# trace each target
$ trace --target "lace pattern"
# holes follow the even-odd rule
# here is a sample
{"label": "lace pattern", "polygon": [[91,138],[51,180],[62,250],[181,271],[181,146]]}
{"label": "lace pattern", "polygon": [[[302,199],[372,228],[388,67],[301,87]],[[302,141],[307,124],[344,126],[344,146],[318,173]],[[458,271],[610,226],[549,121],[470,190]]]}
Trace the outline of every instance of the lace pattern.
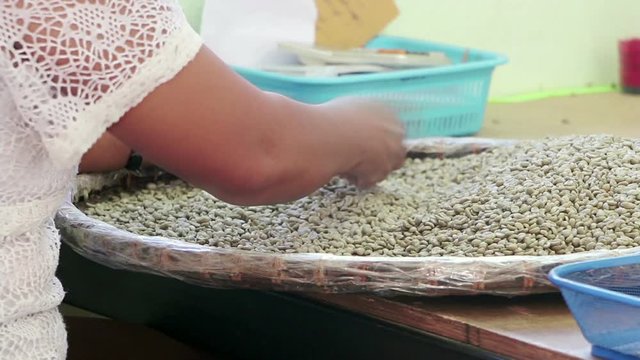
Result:
{"label": "lace pattern", "polygon": [[[66,332],[62,318],[57,309],[51,310],[26,316],[18,320],[13,320],[0,324],[0,359],[5,360],[58,360],[65,359],[67,351],[66,338]],[[48,341],[43,341],[43,339],[48,339]]]}
{"label": "lace pattern", "polygon": [[63,359],[66,352],[65,333],[61,318],[55,309],[63,297],[63,288],[55,277],[59,248],[59,237],[51,218],[56,210],[69,195],[80,158],[108,128],[158,86],[174,77],[195,55],[202,45],[199,36],[189,27],[176,0],[22,0],[0,2],[0,359]]}

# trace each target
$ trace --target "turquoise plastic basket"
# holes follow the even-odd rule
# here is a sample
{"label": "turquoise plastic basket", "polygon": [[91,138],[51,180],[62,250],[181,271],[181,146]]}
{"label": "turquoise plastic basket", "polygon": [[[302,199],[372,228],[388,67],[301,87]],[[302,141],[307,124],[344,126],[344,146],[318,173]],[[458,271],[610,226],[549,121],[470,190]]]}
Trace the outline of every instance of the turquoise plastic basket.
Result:
{"label": "turquoise plastic basket", "polygon": [[548,278],[560,288],[561,292],[587,340],[593,345],[592,354],[603,359],[620,360],[640,359],[640,255],[634,255],[625,257],[588,261],[561,266],[552,270]]}
{"label": "turquoise plastic basket", "polygon": [[279,93],[302,102],[314,104],[322,103],[338,97],[351,96],[370,98],[384,102],[397,111],[406,126],[408,139],[435,136],[462,136],[476,134],[482,127],[492,75],[496,67],[507,62],[506,57],[494,53],[404,38],[381,36],[370,42],[368,48],[383,48],[402,49],[414,52],[443,51],[454,61],[452,65],[439,67],[403,70],[385,73],[368,74],[326,78],[310,78],[291,76],[244,68],[235,68],[237,72],[256,86],[264,90]]}

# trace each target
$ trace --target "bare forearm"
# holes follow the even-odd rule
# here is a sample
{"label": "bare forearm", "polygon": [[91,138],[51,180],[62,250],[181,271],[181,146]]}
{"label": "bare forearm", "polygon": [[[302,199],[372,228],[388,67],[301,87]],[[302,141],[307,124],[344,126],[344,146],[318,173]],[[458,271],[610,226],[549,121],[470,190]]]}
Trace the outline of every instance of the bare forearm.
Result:
{"label": "bare forearm", "polygon": [[[158,88],[140,105],[132,110],[111,130],[118,138],[136,148],[150,161],[227,201],[239,204],[261,204],[288,201],[306,195],[324,184],[343,167],[348,151],[344,148],[348,142],[337,138],[338,119],[329,119],[327,110],[320,106],[305,105],[277,95],[265,93],[252,86],[230,70],[207,50],[203,50],[192,63],[170,82]],[[140,129],[148,129],[144,137],[140,133]]]}
{"label": "bare forearm", "polygon": [[262,186],[251,193],[240,194],[233,202],[244,204],[266,204],[292,201],[310,193],[329,182],[335,175],[345,172],[354,165],[349,155],[357,150],[352,142],[345,139],[351,135],[346,131],[341,131],[340,119],[331,117],[331,111],[325,107],[305,105],[274,94],[265,94],[267,103],[263,112],[265,119],[260,121],[262,141],[257,141],[255,151],[260,157],[264,169],[259,172],[266,178],[261,182]]}

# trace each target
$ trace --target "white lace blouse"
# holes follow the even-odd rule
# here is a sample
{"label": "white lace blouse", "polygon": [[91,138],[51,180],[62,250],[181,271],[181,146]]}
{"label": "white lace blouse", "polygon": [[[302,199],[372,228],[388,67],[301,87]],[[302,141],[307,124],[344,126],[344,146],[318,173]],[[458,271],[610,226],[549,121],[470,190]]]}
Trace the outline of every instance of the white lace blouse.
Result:
{"label": "white lace blouse", "polygon": [[109,127],[159,85],[175,76],[195,55],[201,46],[200,38],[187,23],[177,2],[173,0],[13,0],[0,3],[0,359],[64,359],[66,352],[66,332],[57,308],[63,297],[63,288],[54,275],[58,260],[59,238],[51,217],[68,195],[81,157]]}

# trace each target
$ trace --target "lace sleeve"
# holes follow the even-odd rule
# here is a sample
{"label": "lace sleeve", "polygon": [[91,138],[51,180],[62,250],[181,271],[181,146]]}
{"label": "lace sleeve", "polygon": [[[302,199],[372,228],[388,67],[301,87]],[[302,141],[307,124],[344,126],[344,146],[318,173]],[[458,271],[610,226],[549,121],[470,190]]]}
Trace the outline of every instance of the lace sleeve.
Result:
{"label": "lace sleeve", "polygon": [[0,70],[26,126],[32,127],[39,134],[52,160],[59,166],[74,166],[108,127],[114,123],[159,85],[171,79],[195,56],[201,45],[200,38],[187,23],[177,1],[171,0],[23,0],[1,2],[0,7],[0,36],[1,42]]}

